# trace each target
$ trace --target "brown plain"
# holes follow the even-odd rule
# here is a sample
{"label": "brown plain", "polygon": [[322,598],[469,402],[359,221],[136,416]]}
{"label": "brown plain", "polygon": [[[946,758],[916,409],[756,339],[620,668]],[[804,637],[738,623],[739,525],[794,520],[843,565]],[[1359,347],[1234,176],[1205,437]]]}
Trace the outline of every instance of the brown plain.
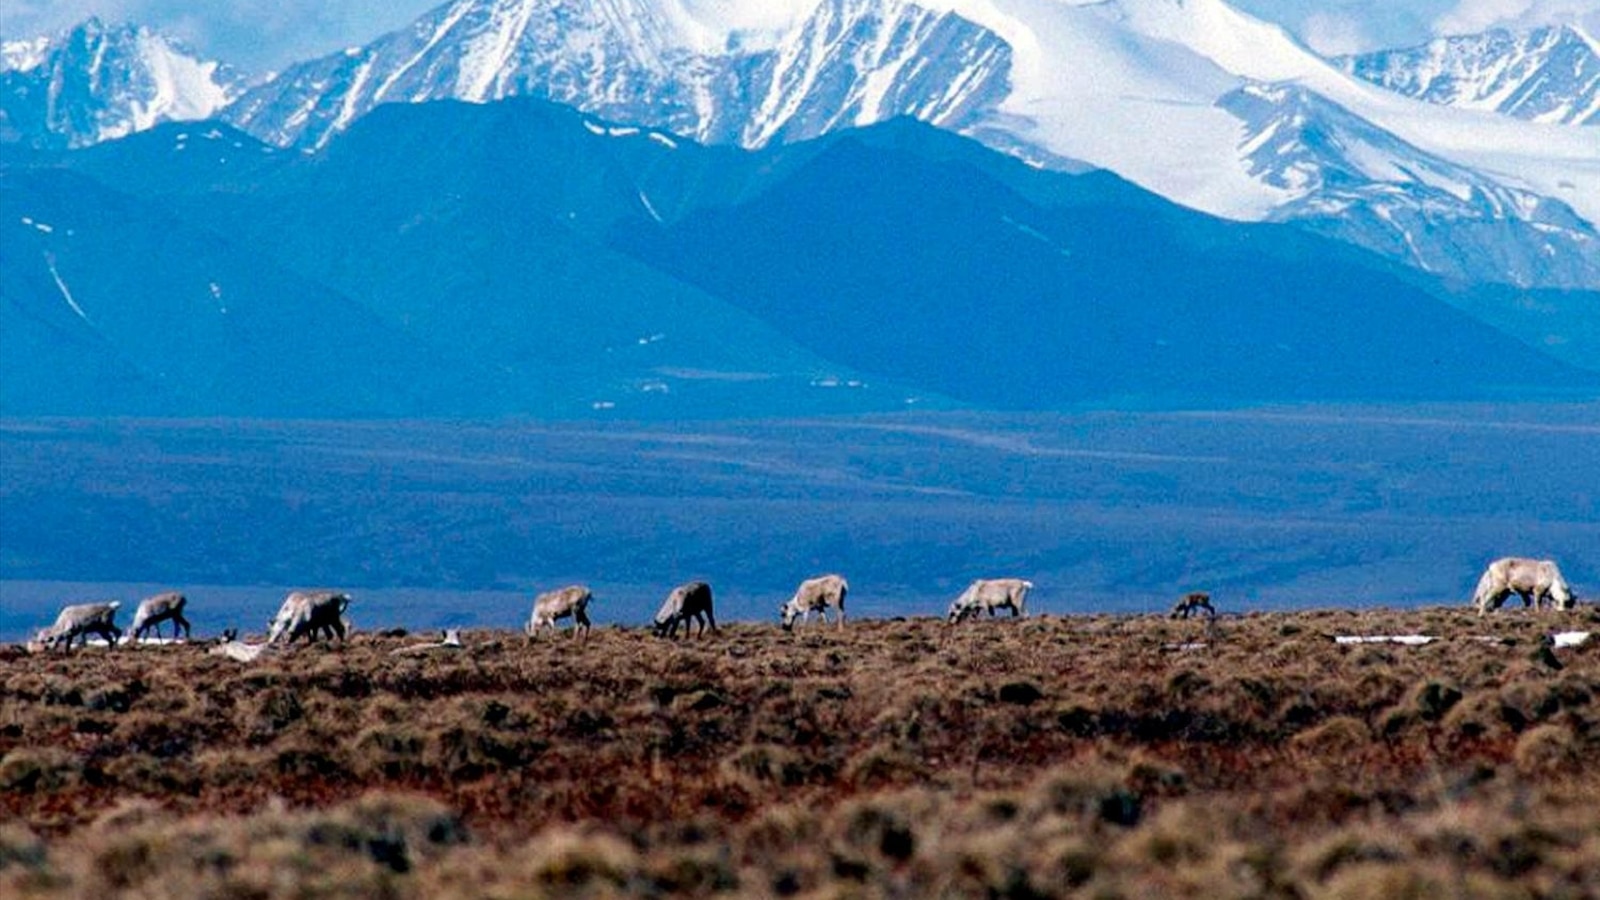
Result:
{"label": "brown plain", "polygon": [[[1595,897],[1600,887],[1600,642],[1554,651],[1540,637],[1555,629],[1600,629],[1597,612],[1478,615],[1467,608],[1255,614],[1184,623],[1161,616],[1040,616],[951,628],[933,619],[866,621],[786,635],[774,624],[732,624],[707,641],[668,642],[639,629],[598,628],[590,641],[527,642],[512,632],[465,632],[462,651],[392,655],[418,638],[355,634],[346,645],[319,643],[241,664],[192,645],[35,655],[0,647],[0,893],[7,897],[499,897],[650,896],[961,897]],[[1438,634],[1430,645],[1335,644],[1335,634]]]}

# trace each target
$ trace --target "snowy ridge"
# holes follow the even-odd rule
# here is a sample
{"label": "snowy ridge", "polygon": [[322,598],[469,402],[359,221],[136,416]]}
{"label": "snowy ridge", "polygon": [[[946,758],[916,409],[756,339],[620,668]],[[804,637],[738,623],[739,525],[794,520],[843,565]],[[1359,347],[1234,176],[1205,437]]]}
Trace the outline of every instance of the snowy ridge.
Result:
{"label": "snowy ridge", "polygon": [[938,12],[903,0],[886,0],[876,5],[822,3],[804,23],[796,36],[775,53],[761,58],[752,81],[763,98],[738,136],[740,145],[756,148],[774,140],[804,139],[841,128],[871,124],[904,114],[941,126],[958,128],[974,120],[986,102],[999,97],[1010,62],[1009,47],[954,14]]}
{"label": "snowy ridge", "polygon": [[1434,104],[1494,112],[1542,123],[1600,126],[1600,45],[1577,26],[1548,27],[1521,35],[1497,29],[1483,34],[1439,39],[1421,46],[1345,57],[1336,60],[1344,71],[1390,90]]}
{"label": "snowy ridge", "polygon": [[1483,174],[1423,151],[1313,92],[1288,83],[1252,83],[1223,98],[1221,104],[1247,123],[1246,157],[1254,176],[1295,196],[1272,213],[1273,220],[1299,223],[1373,249],[1423,270],[1461,280],[1474,280],[1471,260],[1490,260],[1501,280],[1524,287],[1552,280],[1582,285],[1600,274],[1600,234],[1567,206],[1534,193],[1505,186]]}
{"label": "snowy ridge", "polygon": [[141,131],[163,122],[193,120],[213,116],[235,98],[243,84],[235,73],[216,62],[201,60],[166,38],[141,27],[108,28],[93,18],[69,31],[35,41],[6,43],[0,74],[4,118],[12,123],[37,123],[37,130],[29,137],[34,145],[79,147]]}
{"label": "snowy ridge", "polygon": [[1013,89],[997,112],[1015,118],[1010,130],[1055,154],[1107,168],[1184,205],[1236,219],[1262,219],[1288,198],[1246,175],[1239,148],[1239,121],[1215,108],[1218,99],[1248,82],[1292,81],[1323,96],[1419,148],[1571,204],[1589,221],[1600,221],[1600,143],[1582,129],[1550,129],[1514,119],[1419,102],[1355,78],[1294,40],[1280,29],[1248,17],[1219,0],[927,0],[949,7],[1000,34],[1015,50]]}
{"label": "snowy ridge", "polygon": [[525,94],[566,103],[610,120],[636,122],[707,142],[759,146],[774,140],[799,140],[839,128],[907,114],[953,128],[970,123],[981,105],[1003,93],[1010,53],[1002,40],[958,17],[901,0],[843,0],[773,5],[757,16],[758,5],[704,0],[607,0],[577,7],[550,0],[457,0],[357,51],[304,63],[248,93],[226,113],[230,121],[274,143],[319,147],[378,103],[456,99],[480,103]]}
{"label": "snowy ridge", "polygon": [[[1432,73],[1418,97],[1360,75],[1358,62],[1325,60],[1280,28],[1248,16],[1221,0],[537,0],[452,0],[367,45],[299,64],[246,92],[221,112],[227,120],[271,144],[316,149],[378,105],[447,99],[486,102],[523,94],[571,105],[608,122],[632,124],[708,143],[754,147],[802,140],[903,115],[959,132],[1037,165],[1066,169],[1104,168],[1182,205],[1235,220],[1311,221],[1326,231],[1332,208],[1354,209],[1345,238],[1437,271],[1459,271],[1463,278],[1554,287],[1600,287],[1600,268],[1589,239],[1600,216],[1600,144],[1590,129],[1555,123],[1592,121],[1600,109],[1600,71],[1592,39],[1576,29],[1554,29],[1501,43],[1441,44],[1382,63],[1383,70]],[[186,107],[172,98],[129,107],[117,123],[84,132],[101,136],[214,106],[213,97]],[[1442,269],[1438,263],[1460,245],[1472,246],[1474,256]],[[20,62],[38,55],[32,44],[6,51]],[[1327,135],[1354,140],[1343,153]],[[174,67],[163,83],[184,83]]]}
{"label": "snowy ridge", "polygon": [[[1459,261],[1434,267],[1473,280],[1590,288],[1600,286],[1600,262],[1592,238],[1594,222],[1600,221],[1600,145],[1586,129],[1550,127],[1412,100],[1352,77],[1275,27],[1250,18],[1219,0],[1108,0],[1088,3],[1045,0],[928,0],[942,3],[999,32],[1014,50],[1013,89],[974,134],[993,143],[990,130],[1001,130],[1054,154],[1106,168],[1179,203],[1228,218],[1311,222],[1320,230],[1414,264],[1424,259]],[[1228,99],[1250,84],[1294,88],[1276,95],[1283,102],[1313,94],[1318,102],[1301,105],[1292,121],[1297,134],[1363,133],[1387,148],[1387,165],[1335,165],[1330,177],[1298,184],[1261,162],[1264,126]],[[1416,172],[1473,172],[1471,183],[1500,202],[1442,204],[1447,195],[1416,176]],[[1334,183],[1359,215],[1346,225],[1328,221],[1312,191],[1331,204]],[[1303,174],[1332,160],[1301,156]],[[1466,184],[1459,173],[1446,180]]]}

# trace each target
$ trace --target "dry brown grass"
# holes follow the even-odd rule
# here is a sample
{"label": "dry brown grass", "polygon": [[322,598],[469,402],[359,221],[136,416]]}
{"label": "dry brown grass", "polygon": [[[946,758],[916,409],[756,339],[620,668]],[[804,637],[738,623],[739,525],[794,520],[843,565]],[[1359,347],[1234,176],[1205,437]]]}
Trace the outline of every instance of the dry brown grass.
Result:
{"label": "dry brown grass", "polygon": [[[1206,623],[1105,616],[984,621],[951,629],[934,620],[865,622],[786,635],[774,625],[732,625],[717,639],[669,644],[640,631],[596,630],[588,644],[469,632],[464,651],[393,657],[409,639],[360,635],[343,647],[307,646],[246,665],[186,647],[80,652],[67,657],[0,652],[0,889],[6,896],[608,896],[619,895],[1135,897],[1595,896],[1600,880],[1600,746],[1600,642],[1552,653],[1539,646],[1544,630],[1600,627],[1590,610],[1557,618],[1512,613],[1484,620],[1459,609],[1258,614]],[[1334,634],[1414,632],[1447,637],[1425,647],[1333,644]]]}

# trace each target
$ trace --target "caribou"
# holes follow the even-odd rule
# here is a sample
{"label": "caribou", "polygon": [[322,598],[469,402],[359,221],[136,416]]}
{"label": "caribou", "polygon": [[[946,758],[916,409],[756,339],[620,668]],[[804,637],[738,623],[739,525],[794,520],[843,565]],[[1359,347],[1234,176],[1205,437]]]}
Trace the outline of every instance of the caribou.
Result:
{"label": "caribou", "polygon": [[180,628],[186,640],[190,635],[190,622],[182,615],[188,601],[184,595],[178,592],[165,592],[144,599],[137,607],[127,640],[136,645],[150,628],[155,630],[157,638],[161,637],[161,622],[173,622],[173,638],[177,639]]}
{"label": "caribou", "polygon": [[530,641],[535,639],[539,630],[547,626],[554,630],[557,619],[574,618],[573,636],[577,637],[581,630],[585,642],[592,626],[586,610],[592,599],[591,590],[581,585],[571,585],[540,594],[534,600],[530,617],[525,627],[525,632]]}
{"label": "caribou", "polygon": [[1208,618],[1216,617],[1216,611],[1211,601],[1209,593],[1202,591],[1194,591],[1186,594],[1175,602],[1170,613],[1170,619],[1187,619],[1196,614],[1204,613]]}
{"label": "caribou", "polygon": [[299,637],[305,637],[309,641],[315,640],[320,631],[331,639],[335,634],[342,643],[346,638],[346,627],[343,616],[351,601],[349,594],[330,590],[294,591],[288,594],[275,617],[269,624],[268,645],[276,644],[281,639],[290,644]]}
{"label": "caribou", "polygon": [[53,624],[40,632],[29,644],[30,649],[42,650],[58,646],[64,651],[70,651],[74,640],[82,636],[83,645],[87,646],[89,633],[98,635],[114,647],[122,637],[122,631],[114,624],[115,612],[121,605],[119,601],[108,601],[64,606]]}
{"label": "caribou", "polygon": [[1554,561],[1511,557],[1491,561],[1479,581],[1472,600],[1480,616],[1497,609],[1510,594],[1515,593],[1521,598],[1525,607],[1541,608],[1547,600],[1558,610],[1571,610],[1577,601]]}
{"label": "caribou", "polygon": [[998,579],[979,579],[972,582],[967,589],[952,602],[947,614],[947,622],[952,625],[986,611],[992,618],[997,609],[1009,609],[1014,617],[1026,615],[1025,600],[1027,594],[1034,586],[1030,581],[1014,578]]}
{"label": "caribou", "polygon": [[700,623],[699,636],[704,636],[708,626],[713,633],[717,628],[713,613],[713,597],[710,585],[701,581],[693,581],[674,588],[669,594],[654,619],[655,636],[671,638],[675,636],[681,623],[686,637],[691,633],[691,621]]}
{"label": "caribou", "polygon": [[850,587],[843,577],[836,574],[829,574],[805,580],[799,586],[793,597],[786,603],[780,606],[781,623],[784,630],[791,630],[797,620],[806,621],[815,610],[821,621],[826,622],[828,609],[834,609],[836,627],[842,628],[845,620],[844,602]]}

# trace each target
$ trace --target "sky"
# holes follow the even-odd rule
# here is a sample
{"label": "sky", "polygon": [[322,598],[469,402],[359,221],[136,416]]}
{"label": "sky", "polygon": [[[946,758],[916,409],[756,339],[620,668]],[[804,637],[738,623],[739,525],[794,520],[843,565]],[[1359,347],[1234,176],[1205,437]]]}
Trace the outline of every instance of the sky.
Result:
{"label": "sky", "polygon": [[[295,62],[364,43],[381,34],[402,27],[441,0],[111,0],[5,0],[0,3],[0,36],[13,39],[53,32],[96,14],[108,24],[142,24],[180,38],[203,56],[227,61],[252,74],[263,74]],[[1600,35],[1600,0],[1232,0],[1233,4],[1258,17],[1281,24],[1319,52],[1334,53],[1412,45],[1439,34],[1473,33],[1495,26],[1527,27],[1565,21],[1582,21],[1593,34]]]}

